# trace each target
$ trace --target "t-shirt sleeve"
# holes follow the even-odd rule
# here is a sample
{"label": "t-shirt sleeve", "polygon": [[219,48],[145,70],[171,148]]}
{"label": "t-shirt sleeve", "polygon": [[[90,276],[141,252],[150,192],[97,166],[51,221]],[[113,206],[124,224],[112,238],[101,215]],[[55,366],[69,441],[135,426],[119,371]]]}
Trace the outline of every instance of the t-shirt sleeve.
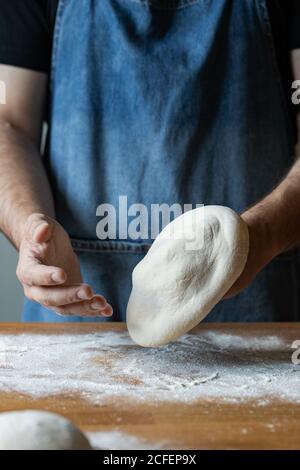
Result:
{"label": "t-shirt sleeve", "polygon": [[290,19],[290,49],[296,49],[300,48],[300,0],[291,0]]}
{"label": "t-shirt sleeve", "polygon": [[0,0],[0,63],[30,69],[37,71],[48,73],[50,67],[51,47],[51,35],[45,7],[45,0]]}

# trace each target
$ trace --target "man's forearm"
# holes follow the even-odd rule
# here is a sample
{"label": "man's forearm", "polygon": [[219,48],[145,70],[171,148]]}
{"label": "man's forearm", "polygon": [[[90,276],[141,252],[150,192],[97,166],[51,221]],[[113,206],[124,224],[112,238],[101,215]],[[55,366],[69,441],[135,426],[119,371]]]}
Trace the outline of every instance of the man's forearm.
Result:
{"label": "man's forearm", "polygon": [[29,215],[36,212],[43,213],[52,217],[54,216],[54,209],[52,196],[50,188],[40,155],[34,144],[22,133],[6,122],[0,122],[0,228],[14,244],[18,249],[22,235],[22,231],[25,223]]}
{"label": "man's forearm", "polygon": [[288,174],[280,184],[267,196],[261,201],[246,211],[243,216],[249,225],[261,226],[262,234],[263,238],[268,241],[268,250],[275,255],[292,248],[300,244],[300,160],[297,160]]}
{"label": "man's forearm", "polygon": [[[267,196],[244,213],[243,217],[251,228],[259,234],[256,238],[261,240],[262,250],[257,249],[265,254],[265,261],[269,261],[276,255],[300,244],[300,160],[297,160],[288,174],[278,186]],[[295,81],[300,79],[300,49],[292,50],[291,57],[292,66]]]}

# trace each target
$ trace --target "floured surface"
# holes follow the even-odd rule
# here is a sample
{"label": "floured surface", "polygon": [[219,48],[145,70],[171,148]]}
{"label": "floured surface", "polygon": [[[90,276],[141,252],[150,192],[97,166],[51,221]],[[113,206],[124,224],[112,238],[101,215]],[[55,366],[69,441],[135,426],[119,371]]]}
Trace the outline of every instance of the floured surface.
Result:
{"label": "floured surface", "polygon": [[248,337],[218,332],[204,331],[197,335],[186,335],[179,340],[160,349],[144,349],[133,344],[126,332],[103,331],[89,334],[42,335],[38,334],[0,335],[0,392],[17,392],[27,394],[34,398],[58,394],[78,395],[96,404],[115,401],[119,398],[133,399],[134,403],[145,402],[194,402],[198,400],[215,400],[229,402],[238,402],[250,399],[257,399],[262,404],[274,398],[280,400],[300,403],[300,366],[293,365],[291,361],[292,348],[290,344],[276,336]]}
{"label": "floured surface", "polygon": [[134,435],[115,430],[116,431],[100,432],[93,432],[85,433],[92,447],[96,450],[154,450],[164,449],[168,445],[167,441],[162,441],[152,442]]}

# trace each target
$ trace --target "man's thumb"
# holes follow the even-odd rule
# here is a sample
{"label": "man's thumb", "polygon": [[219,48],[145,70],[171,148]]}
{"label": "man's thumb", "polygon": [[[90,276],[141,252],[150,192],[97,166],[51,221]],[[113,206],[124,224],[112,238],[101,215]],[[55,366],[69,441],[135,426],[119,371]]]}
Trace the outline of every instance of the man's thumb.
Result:
{"label": "man's thumb", "polygon": [[35,224],[34,222],[31,227],[31,232],[32,238],[35,243],[42,243],[47,242],[51,238],[52,232],[52,225],[51,221],[46,218],[43,217],[43,219],[37,220]]}

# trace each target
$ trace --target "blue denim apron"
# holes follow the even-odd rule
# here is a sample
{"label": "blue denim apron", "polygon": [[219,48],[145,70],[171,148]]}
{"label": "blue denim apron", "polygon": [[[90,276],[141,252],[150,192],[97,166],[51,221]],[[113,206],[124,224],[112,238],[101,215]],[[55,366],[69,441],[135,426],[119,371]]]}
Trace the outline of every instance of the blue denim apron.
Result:
{"label": "blue denim apron", "polygon": [[[114,308],[113,320],[124,320],[127,302],[131,287],[131,270],[141,260],[149,246],[149,237],[144,240],[98,240],[96,234],[96,207],[103,202],[118,206],[118,196],[127,195],[128,203],[159,204],[219,204],[228,206],[240,212],[269,192],[279,181],[293,162],[293,146],[292,131],[275,57],[266,2],[261,0],[60,0],[55,25],[52,65],[50,134],[47,154],[45,160],[55,199],[57,219],[67,230],[80,260],[84,280],[107,298]],[[233,299],[220,302],[208,316],[207,321],[261,321],[296,320],[299,316],[299,285],[297,252],[290,252],[279,257],[267,266],[244,292]],[[89,321],[81,318],[63,318],[33,302],[25,301],[24,319],[28,321]]]}

